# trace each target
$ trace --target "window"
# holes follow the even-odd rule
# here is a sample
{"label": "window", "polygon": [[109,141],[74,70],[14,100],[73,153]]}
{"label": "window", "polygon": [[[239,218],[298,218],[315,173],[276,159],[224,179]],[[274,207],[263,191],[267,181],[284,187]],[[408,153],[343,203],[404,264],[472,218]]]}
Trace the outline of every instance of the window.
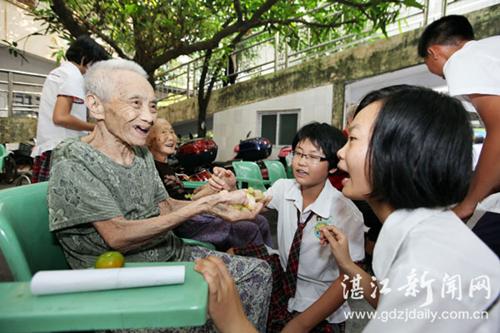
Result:
{"label": "window", "polygon": [[[40,97],[38,96],[33,96],[32,94],[26,93],[14,93],[13,96],[13,100],[14,104],[18,105],[33,106],[38,106],[40,101]],[[33,105],[32,101],[33,102],[35,103]]]}
{"label": "window", "polygon": [[270,140],[273,145],[278,146],[291,145],[294,137],[298,129],[299,110],[287,110],[283,111],[277,111],[269,112],[267,111],[259,112],[260,118],[260,135]]}

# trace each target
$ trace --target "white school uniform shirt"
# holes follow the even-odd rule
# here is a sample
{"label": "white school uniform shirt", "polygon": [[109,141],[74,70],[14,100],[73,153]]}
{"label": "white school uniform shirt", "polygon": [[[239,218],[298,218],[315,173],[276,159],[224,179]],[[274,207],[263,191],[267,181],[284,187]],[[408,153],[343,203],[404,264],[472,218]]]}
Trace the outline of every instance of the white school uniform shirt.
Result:
{"label": "white school uniform shirt", "polygon": [[[399,210],[392,213],[384,223],[374,248],[373,269],[379,283],[380,295],[376,311],[377,317],[370,321],[363,332],[367,333],[434,332],[438,333],[449,332],[498,332],[500,328],[500,305],[494,305],[500,291],[500,260],[452,211],[441,209],[429,209],[421,208],[414,210]],[[470,319],[475,315],[490,308],[489,319]],[[457,316],[469,316],[469,319],[459,320]],[[386,287],[382,293],[382,284]],[[432,314],[437,315],[433,321]]]}
{"label": "white school uniform shirt", "polygon": [[[500,95],[500,36],[494,36],[485,39],[469,41],[459,50],[454,53],[447,61],[444,66],[443,70],[447,83],[450,95],[456,97],[465,103],[468,109],[475,109],[468,95],[475,94]],[[500,213],[500,204],[489,207],[488,211]]]}
{"label": "white school uniform shirt", "polygon": [[500,95],[500,36],[494,36],[485,39],[469,41],[462,48],[451,55],[445,64],[443,70],[447,83],[450,96],[456,96],[476,94]]}
{"label": "white school uniform shirt", "polygon": [[[278,210],[278,244],[281,267],[286,270],[289,253],[297,227],[297,211],[300,211],[301,222],[305,222],[309,214],[315,214],[309,221],[303,230],[297,279],[297,287],[295,296],[289,300],[288,310],[302,312],[314,303],[331,285],[339,276],[339,271],[329,246],[323,248],[320,244],[318,229],[324,224],[334,225],[347,235],[349,242],[349,248],[351,257],[355,262],[364,259],[364,225],[362,215],[353,202],[332,186],[329,180],[325,181],[325,186],[315,202],[302,211],[303,201],[300,186],[294,179],[279,179],[264,195],[274,197],[267,207]],[[339,323],[347,320],[345,313],[350,311],[348,304],[344,302],[340,308],[326,319],[331,323]]]}
{"label": "white school uniform shirt", "polygon": [[84,80],[80,71],[75,65],[68,61],[63,64],[49,73],[43,87],[38,116],[37,135],[36,145],[31,155],[33,157],[40,156],[46,151],[53,150],[62,139],[79,136],[78,137],[87,135],[88,131],[78,131],[69,129],[53,124],[53,114],[56,101],[58,96],[64,96],[73,98],[73,102],[70,114],[75,117],[83,121],[87,121],[87,109],[85,105]]}

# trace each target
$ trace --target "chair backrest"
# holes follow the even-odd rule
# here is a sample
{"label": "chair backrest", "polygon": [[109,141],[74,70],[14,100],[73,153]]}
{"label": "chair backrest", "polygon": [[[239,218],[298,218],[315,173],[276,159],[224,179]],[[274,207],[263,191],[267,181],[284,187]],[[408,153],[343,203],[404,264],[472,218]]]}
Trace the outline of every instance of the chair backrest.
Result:
{"label": "chair backrest", "polygon": [[4,160],[7,155],[8,157],[8,153],[4,145],[0,144],[0,172],[2,171],[4,164]]}
{"label": "chair backrest", "polygon": [[263,180],[261,171],[259,167],[255,162],[245,161],[234,161],[232,164],[237,179],[238,187],[241,188],[243,183],[247,183],[249,187],[252,187],[257,190],[266,191],[265,185],[270,184],[271,181]]}
{"label": "chair backrest", "polygon": [[48,212],[46,198],[48,182],[44,182],[35,184],[0,190],[0,246],[13,276],[16,281],[30,281],[32,276],[38,271],[43,270],[69,269],[61,246],[56,238],[49,230]]}
{"label": "chair backrest", "polygon": [[267,160],[269,161],[264,161],[268,171],[269,179],[271,181],[271,185],[275,183],[278,179],[287,178],[287,174],[284,165],[279,161]]}

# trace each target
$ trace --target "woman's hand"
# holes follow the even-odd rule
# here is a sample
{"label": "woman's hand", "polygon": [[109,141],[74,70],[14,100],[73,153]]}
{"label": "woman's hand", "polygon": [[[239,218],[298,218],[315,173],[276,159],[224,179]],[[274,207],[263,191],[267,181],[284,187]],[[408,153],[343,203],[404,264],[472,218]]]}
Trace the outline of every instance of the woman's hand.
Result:
{"label": "woman's hand", "polygon": [[177,176],[173,175],[165,175],[163,180],[169,192],[182,193],[184,189],[183,185],[179,178]]}
{"label": "woman's hand", "polygon": [[223,333],[241,332],[244,333],[257,332],[245,316],[240,298],[236,287],[234,281],[228,271],[222,259],[211,256],[205,259],[196,259],[195,270],[203,275],[209,286],[208,303],[208,311],[211,318],[218,329]]}
{"label": "woman's hand", "polygon": [[329,244],[333,255],[339,267],[345,270],[352,264],[354,264],[350,257],[349,251],[348,240],[347,236],[334,226],[329,225],[320,229],[321,232],[320,237],[320,242],[323,247],[325,247]]}
{"label": "woman's hand", "polygon": [[237,189],[236,184],[236,178],[233,172],[219,167],[214,167],[212,176],[209,180],[210,187],[214,190],[218,191],[225,190],[232,191]]}

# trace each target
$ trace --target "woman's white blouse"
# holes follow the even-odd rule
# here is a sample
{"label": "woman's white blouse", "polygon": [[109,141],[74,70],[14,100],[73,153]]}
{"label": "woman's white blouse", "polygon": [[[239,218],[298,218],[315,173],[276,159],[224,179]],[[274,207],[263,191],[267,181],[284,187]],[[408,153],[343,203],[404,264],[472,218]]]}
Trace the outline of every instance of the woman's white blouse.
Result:
{"label": "woman's white blouse", "polygon": [[[500,260],[452,211],[441,209],[421,209],[412,210],[399,210],[391,214],[382,227],[374,250],[373,261],[373,269],[379,283],[380,296],[376,313],[377,318],[370,321],[364,332],[499,332],[500,328],[499,304],[492,306],[498,298],[500,290]],[[473,319],[474,316],[487,316],[481,312],[488,310],[488,319]]]}

